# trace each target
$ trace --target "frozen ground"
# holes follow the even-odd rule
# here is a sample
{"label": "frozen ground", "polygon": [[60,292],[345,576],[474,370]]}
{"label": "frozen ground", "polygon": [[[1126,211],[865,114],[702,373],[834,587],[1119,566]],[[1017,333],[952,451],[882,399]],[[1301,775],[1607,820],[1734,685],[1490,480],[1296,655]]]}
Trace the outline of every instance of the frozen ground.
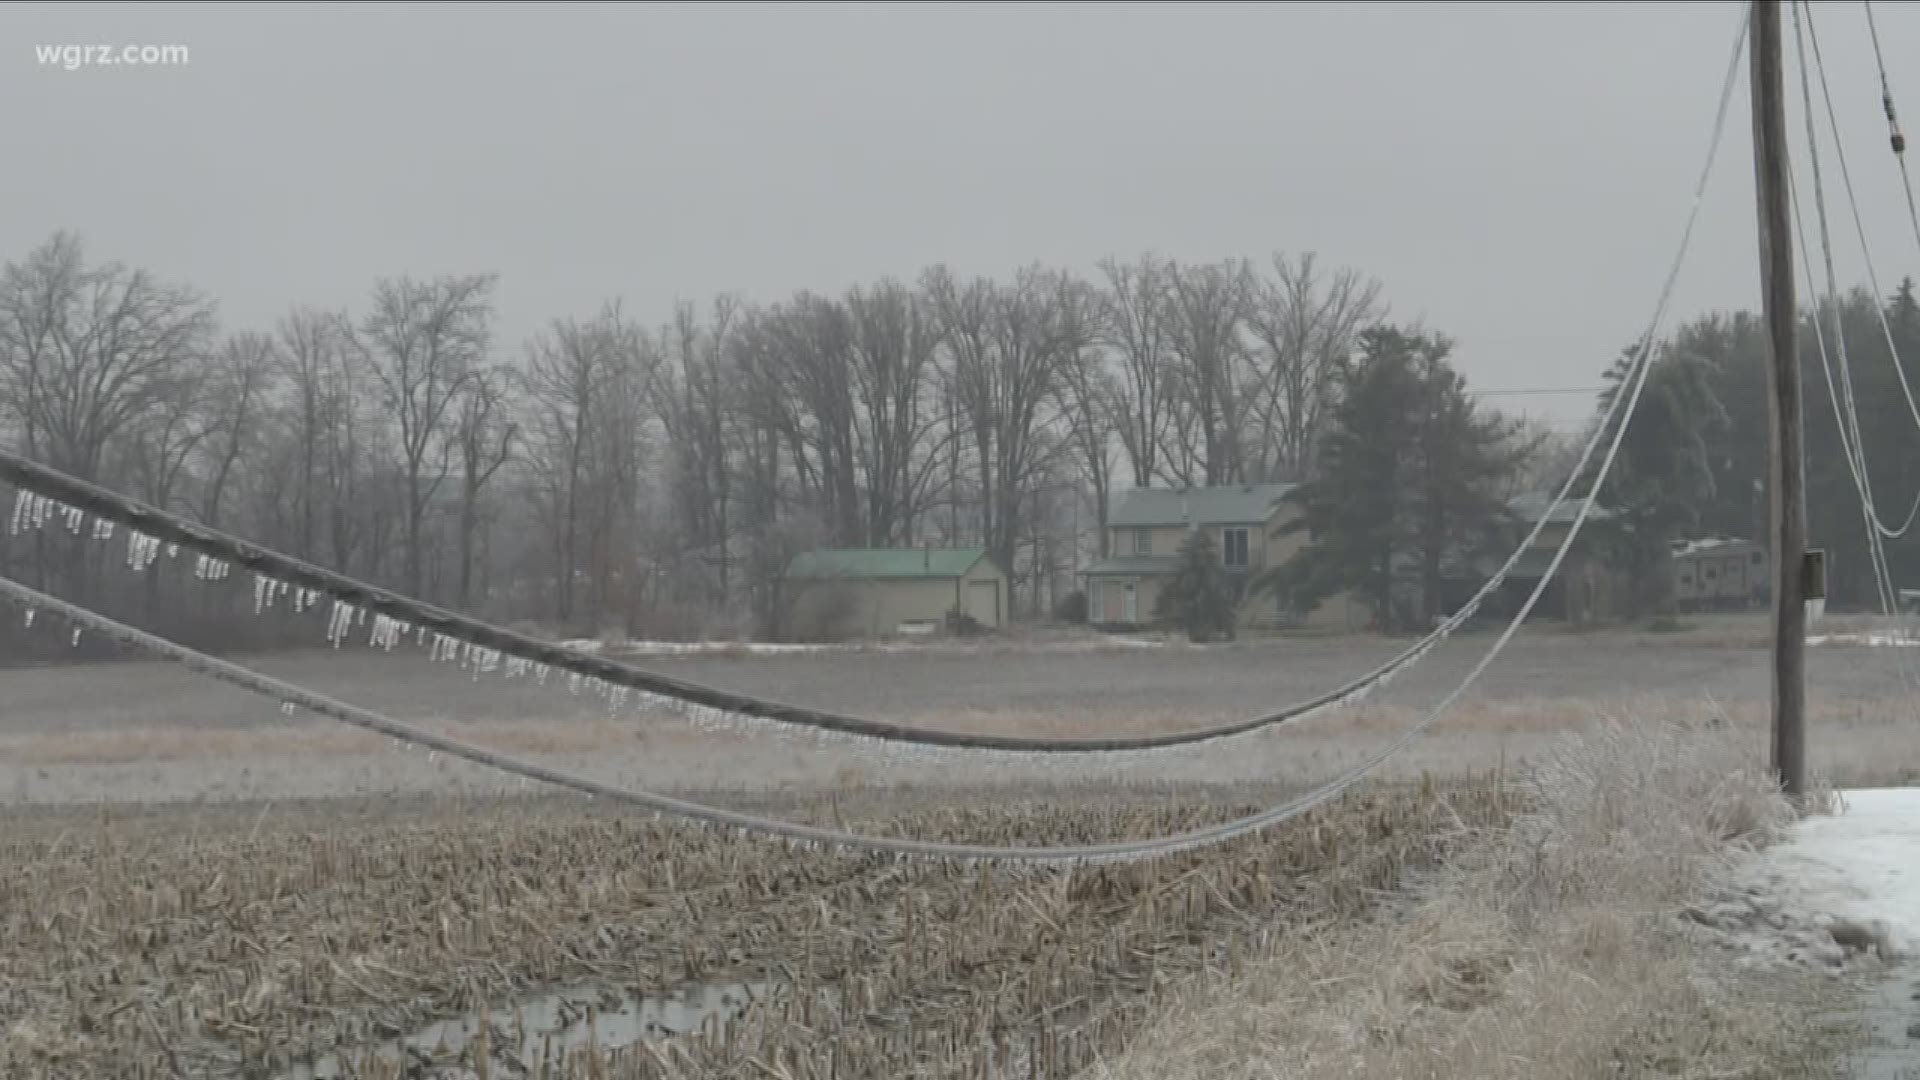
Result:
{"label": "frozen ground", "polygon": [[[472,677],[403,648],[391,655],[357,646],[246,659],[268,673],[414,723],[623,785],[684,791],[896,784],[963,784],[1002,779],[1104,779],[1116,774],[1162,779],[1319,781],[1377,749],[1455,685],[1488,646],[1488,635],[1467,635],[1444,646],[1360,709],[1331,713],[1281,730],[1180,755],[1081,762],[1060,771],[941,756],[902,763],[854,748],[693,731],[681,720],[629,710],[614,716],[594,697],[492,676]],[[322,798],[444,791],[475,793],[517,789],[518,782],[452,761],[399,752],[387,741],[307,715],[285,716],[271,703],[165,663],[133,662],[0,669],[0,805],[270,798]],[[1016,648],[999,641],[961,649],[671,656],[634,661],[665,673],[787,701],[932,727],[1072,736],[1185,729],[1264,713],[1332,688],[1401,650],[1403,642],[1352,638],[1245,642],[1227,647]],[[1715,628],[1702,635],[1521,634],[1448,720],[1394,763],[1388,774],[1452,773],[1522,760],[1556,735],[1608,714],[1728,716],[1753,730],[1755,755],[1764,755],[1765,653],[1740,640],[1747,627]],[[1900,669],[1906,650],[1830,647],[1809,654],[1815,763],[1850,783],[1903,783],[1920,776],[1920,735]]]}
{"label": "frozen ground", "polygon": [[1893,950],[1900,958],[1920,958],[1920,788],[1849,790],[1837,815],[1811,817],[1798,825],[1791,840],[1768,850],[1762,864],[1765,874],[1782,885],[1780,896],[1799,907],[1866,924],[1878,921],[1886,925]]}
{"label": "frozen ground", "polygon": [[1848,1065],[1858,1080],[1907,1080],[1920,1075],[1920,787],[1845,790],[1834,813],[1810,817],[1796,824],[1786,840],[1771,846],[1736,868],[1727,895],[1695,912],[1694,918],[1753,965],[1800,964],[1858,981],[1862,992],[1857,1019],[1871,1035],[1867,1045]]}

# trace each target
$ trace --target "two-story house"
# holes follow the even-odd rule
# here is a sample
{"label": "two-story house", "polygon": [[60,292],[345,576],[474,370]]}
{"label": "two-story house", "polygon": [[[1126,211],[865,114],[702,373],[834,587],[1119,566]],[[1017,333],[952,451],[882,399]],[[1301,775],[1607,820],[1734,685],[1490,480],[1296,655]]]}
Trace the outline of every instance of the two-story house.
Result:
{"label": "two-story house", "polygon": [[[1162,586],[1177,571],[1180,549],[1192,529],[1208,531],[1227,571],[1245,582],[1288,560],[1310,541],[1305,532],[1288,532],[1286,527],[1298,510],[1287,498],[1294,484],[1258,484],[1186,489],[1135,489],[1118,498],[1107,523],[1110,556],[1082,570],[1090,622],[1118,627],[1151,623]],[[1581,623],[1614,615],[1621,578],[1582,537],[1561,567],[1536,614]],[[1328,600],[1311,612],[1286,611],[1284,598],[1269,594],[1254,596],[1241,605],[1241,624],[1302,624],[1324,629],[1359,630],[1372,620],[1367,605],[1343,593]],[[1522,555],[1489,613],[1514,610],[1545,572],[1570,527],[1577,506],[1570,502],[1555,507],[1534,543]],[[1449,611],[1479,587],[1504,559],[1464,555],[1450,562],[1446,603]],[[1509,503],[1516,540],[1545,514],[1552,497],[1529,493]],[[1404,559],[1409,588],[1417,571],[1410,555]],[[1598,522],[1613,515],[1598,506],[1591,517]]]}
{"label": "two-story house", "polygon": [[[1139,488],[1121,495],[1107,517],[1110,556],[1080,571],[1088,600],[1089,621],[1105,625],[1143,625],[1152,621],[1162,585],[1177,571],[1180,549],[1193,529],[1209,532],[1226,571],[1244,583],[1291,558],[1308,540],[1304,533],[1286,533],[1285,526],[1297,510],[1285,499],[1295,485],[1272,483],[1179,489]],[[1295,613],[1280,611],[1277,598],[1256,597],[1242,606],[1242,623],[1296,621]],[[1361,616],[1341,597],[1314,613],[1311,621],[1344,624]]]}

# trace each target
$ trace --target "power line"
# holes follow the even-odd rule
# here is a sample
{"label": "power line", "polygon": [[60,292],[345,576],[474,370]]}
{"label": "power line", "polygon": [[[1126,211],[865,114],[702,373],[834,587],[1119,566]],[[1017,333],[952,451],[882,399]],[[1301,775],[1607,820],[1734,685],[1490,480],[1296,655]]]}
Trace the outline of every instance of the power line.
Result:
{"label": "power line", "polygon": [[1869,281],[1875,295],[1874,308],[1885,337],[1891,363],[1897,375],[1916,428],[1920,428],[1920,407],[1899,357],[1899,351],[1881,301],[1886,294],[1882,292],[1873,261],[1870,244],[1849,168],[1835,108],[1813,17],[1810,9],[1806,14],[1806,31],[1821,89],[1830,128],[1834,135],[1835,157],[1839,167]]}
{"label": "power line", "polygon": [[[1872,490],[1850,372],[1851,362],[1840,320],[1838,281],[1834,266],[1812,92],[1806,58],[1806,36],[1803,30],[1803,4],[1794,0],[1793,18],[1809,158],[1828,298],[1824,314],[1816,304],[1813,321],[1815,340],[1846,463],[1860,497],[1871,566],[1883,612],[1892,615],[1895,598],[1886,564],[1883,537],[1891,534],[1879,517]],[[1795,227],[1801,259],[1810,289],[1817,285],[1809,253],[1797,189],[1791,191]],[[1829,355],[1824,317],[1833,318],[1833,334],[1840,374],[1839,389],[1836,393],[1833,361]],[[1913,523],[1911,514],[1901,532]]]}
{"label": "power line", "polygon": [[[0,576],[0,593],[30,609],[44,608],[78,625],[87,626],[225,682],[414,744],[425,745],[499,770],[708,825],[726,827],[808,843],[900,855],[1066,864],[1123,861],[1159,857],[1223,842],[1298,816],[1348,790],[1434,725],[1481,676],[1526,621],[1572,549],[1613,466],[1652,369],[1650,345],[1666,316],[1722,139],[1747,23],[1742,17],[1703,167],[1677,251],[1630,373],[1628,394],[1616,395],[1615,406],[1625,401],[1619,423],[1601,427],[1612,435],[1591,485],[1541,578],[1506,627],[1464,679],[1422,719],[1385,748],[1318,789],[1250,816],[1165,837],[1103,844],[1028,848],[947,843],[866,836],[758,817],[637,790],[622,789],[481,748],[338,701],[179,645]],[[1598,438],[1588,441],[1557,502],[1571,492],[1598,443]]]}
{"label": "power line", "polygon": [[[251,571],[270,596],[290,584],[336,601],[331,638],[341,637],[369,612],[376,613],[374,638],[394,641],[410,635],[423,642],[429,632],[443,639],[571,673],[604,688],[641,692],[644,703],[701,710],[704,720],[721,724],[765,721],[812,729],[818,733],[913,747],[1048,754],[1133,752],[1192,746],[1251,733],[1350,703],[1421,659],[1478,611],[1542,533],[1551,511],[1567,498],[1577,471],[1503,565],[1459,611],[1396,656],[1338,688],[1262,716],[1193,731],[1150,736],[1058,739],[969,733],[917,728],[790,704],[686,681],[546,642],[405,597],[186,520],[0,449],[0,477],[22,490],[15,512],[16,530],[24,517],[40,522],[65,513],[76,533],[87,515],[130,529],[133,543],[144,537],[180,546],[225,564],[237,564]],[[26,500],[38,497],[47,504],[27,507]]]}
{"label": "power line", "polygon": [[[1820,80],[1820,95],[1826,104],[1826,118],[1834,139],[1834,158],[1839,164],[1839,176],[1847,194],[1847,206],[1853,216],[1853,227],[1860,241],[1860,261],[1866,265],[1866,280],[1874,289],[1874,313],[1887,346],[1887,361],[1899,379],[1914,426],[1920,430],[1920,405],[1915,402],[1905,363],[1901,363],[1901,348],[1893,336],[1893,323],[1889,323],[1882,301],[1885,295],[1880,288],[1880,273],[1874,269],[1874,249],[1866,237],[1866,224],[1860,215],[1860,199],[1853,185],[1853,173],[1847,167],[1847,143],[1839,131],[1839,114],[1834,106],[1834,89],[1826,76],[1826,62],[1820,53],[1820,32],[1814,23],[1811,7],[1806,9],[1807,43],[1811,46],[1814,71]],[[1859,414],[1856,410],[1851,421],[1860,465],[1860,495],[1876,531],[1890,540],[1899,540],[1920,514],[1920,494],[1914,495],[1914,508],[1907,512],[1907,521],[1897,529],[1887,527],[1872,496],[1872,477],[1866,473],[1866,446],[1860,437]],[[1843,336],[1839,336],[1839,316],[1836,308],[1836,347],[1839,352],[1839,373],[1849,409],[1853,409],[1853,384]],[[1818,143],[1810,147],[1814,168],[1814,191],[1822,219],[1822,237],[1826,228],[1826,211],[1818,173]],[[1805,59],[1803,55],[1801,66],[1807,109],[1812,114],[1812,91],[1805,84]],[[1828,245],[1828,277],[1832,278],[1832,246]],[[1795,5],[1795,30],[1799,26],[1802,4]],[[1843,437],[1848,426],[1841,422]],[[1809,118],[1809,139],[1813,124]]]}
{"label": "power line", "polygon": [[[1576,541],[1611,470],[1651,368],[1650,356],[1643,350],[1626,405],[1593,481],[1543,575],[1499,636],[1461,682],[1422,719],[1381,750],[1321,786],[1252,815],[1164,837],[1086,845],[1022,847],[941,842],[863,835],[747,814],[636,789],[621,788],[491,750],[378,714],[189,648],[0,576],[0,594],[31,610],[47,610],[55,616],[254,693],[389,736],[408,746],[425,746],[489,768],[706,825],[850,850],[907,856],[1067,865],[1132,861],[1162,857],[1232,840],[1299,816],[1339,796],[1405,748],[1443,717],[1488,668],[1528,619]],[[1577,469],[1567,485],[1571,487],[1583,470]]]}
{"label": "power line", "polygon": [[1905,156],[1905,139],[1898,122],[1894,98],[1874,15],[1872,0],[1863,0],[1866,17],[1882,90],[1882,102],[1889,129],[1889,142],[1901,174],[1910,223],[1917,243],[1920,243],[1920,207],[1917,207],[1914,188]]}
{"label": "power line", "polygon": [[[1820,53],[1811,9],[1797,0],[1793,9],[1810,163],[1814,175],[1816,208],[1828,293],[1827,309],[1833,321],[1834,348],[1838,355],[1840,394],[1836,395],[1833,367],[1818,309],[1812,322],[1828,391],[1848,468],[1861,502],[1872,568],[1883,614],[1898,619],[1900,612],[1899,599],[1884,541],[1905,535],[1920,515],[1920,493],[1898,530],[1888,528],[1878,513],[1851,376],[1851,362],[1840,317],[1839,287],[1835,271],[1820,166],[1820,149],[1814,119],[1815,109],[1807,73],[1806,41],[1810,41],[1828,107],[1829,127],[1844,174],[1844,147]],[[1904,369],[1878,294],[1874,304],[1896,372]],[[1796,229],[1800,232],[1803,261],[1810,285],[1814,274],[1805,253],[1806,246],[1796,191],[1794,208]],[[1902,148],[1889,89],[1884,98],[1889,121],[1893,126],[1896,155]],[[1901,674],[1910,687],[1920,687],[1911,659],[1902,655]],[[1872,255],[1863,229],[1859,231],[1863,254],[1872,280]],[[1850,183],[1847,188],[1857,224],[1860,216]],[[1880,58],[1876,29],[1874,33],[1876,59]],[[1805,41],[1800,33],[1803,14],[1806,25]],[[1887,85],[1882,61],[1882,87]]]}

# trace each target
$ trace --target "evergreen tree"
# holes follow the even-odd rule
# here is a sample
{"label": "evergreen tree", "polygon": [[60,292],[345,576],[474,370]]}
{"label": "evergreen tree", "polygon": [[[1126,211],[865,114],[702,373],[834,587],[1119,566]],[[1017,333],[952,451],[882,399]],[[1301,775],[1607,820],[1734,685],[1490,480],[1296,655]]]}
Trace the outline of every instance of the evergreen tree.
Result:
{"label": "evergreen tree", "polygon": [[[1358,357],[1339,372],[1340,397],[1321,451],[1318,474],[1292,494],[1300,511],[1290,528],[1308,532],[1311,542],[1293,559],[1265,575],[1257,585],[1263,591],[1278,591],[1303,611],[1341,590],[1350,590],[1372,604],[1376,625],[1387,630],[1441,613],[1449,562],[1469,560],[1497,536],[1505,520],[1501,491],[1531,448],[1510,421],[1478,407],[1449,361],[1453,343],[1442,337],[1381,326],[1361,334]],[[1395,586],[1410,576],[1416,592],[1410,604],[1399,603],[1403,591]]]}
{"label": "evergreen tree", "polygon": [[1444,338],[1428,338],[1418,353],[1421,407],[1415,422],[1421,467],[1411,501],[1416,519],[1413,546],[1419,557],[1422,624],[1429,626],[1446,614],[1445,583],[1449,564],[1470,569],[1477,557],[1500,545],[1506,531],[1505,480],[1515,475],[1540,445],[1538,438],[1520,438],[1520,425],[1496,412],[1483,409],[1467,394],[1464,378],[1446,362],[1453,344]]}
{"label": "evergreen tree", "polygon": [[1192,642],[1207,642],[1217,634],[1231,640],[1234,636],[1235,605],[1232,586],[1209,533],[1196,528],[1182,544],[1178,569],[1165,585],[1156,600],[1155,617],[1181,625]]}
{"label": "evergreen tree", "polygon": [[[1630,600],[1635,612],[1671,613],[1674,601],[1671,542],[1697,533],[1705,510],[1717,497],[1715,449],[1723,440],[1729,420],[1714,387],[1715,368],[1711,358],[1684,348],[1682,340],[1659,345],[1645,386],[1600,500],[1614,515],[1601,534],[1634,585]],[[1600,405],[1604,410],[1617,395],[1625,391],[1634,356],[1628,351],[1604,374],[1608,384]]]}

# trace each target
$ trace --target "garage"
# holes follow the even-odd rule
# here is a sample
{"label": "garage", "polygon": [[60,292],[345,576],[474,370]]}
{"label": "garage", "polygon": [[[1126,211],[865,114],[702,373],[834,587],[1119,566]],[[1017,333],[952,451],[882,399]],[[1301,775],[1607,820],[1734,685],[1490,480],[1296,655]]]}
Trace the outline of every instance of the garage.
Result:
{"label": "garage", "polygon": [[818,549],[794,557],[782,579],[782,635],[793,640],[825,641],[917,635],[944,629],[950,613],[968,614],[982,629],[993,630],[1005,624],[1007,583],[1004,574],[981,548],[918,548]]}

